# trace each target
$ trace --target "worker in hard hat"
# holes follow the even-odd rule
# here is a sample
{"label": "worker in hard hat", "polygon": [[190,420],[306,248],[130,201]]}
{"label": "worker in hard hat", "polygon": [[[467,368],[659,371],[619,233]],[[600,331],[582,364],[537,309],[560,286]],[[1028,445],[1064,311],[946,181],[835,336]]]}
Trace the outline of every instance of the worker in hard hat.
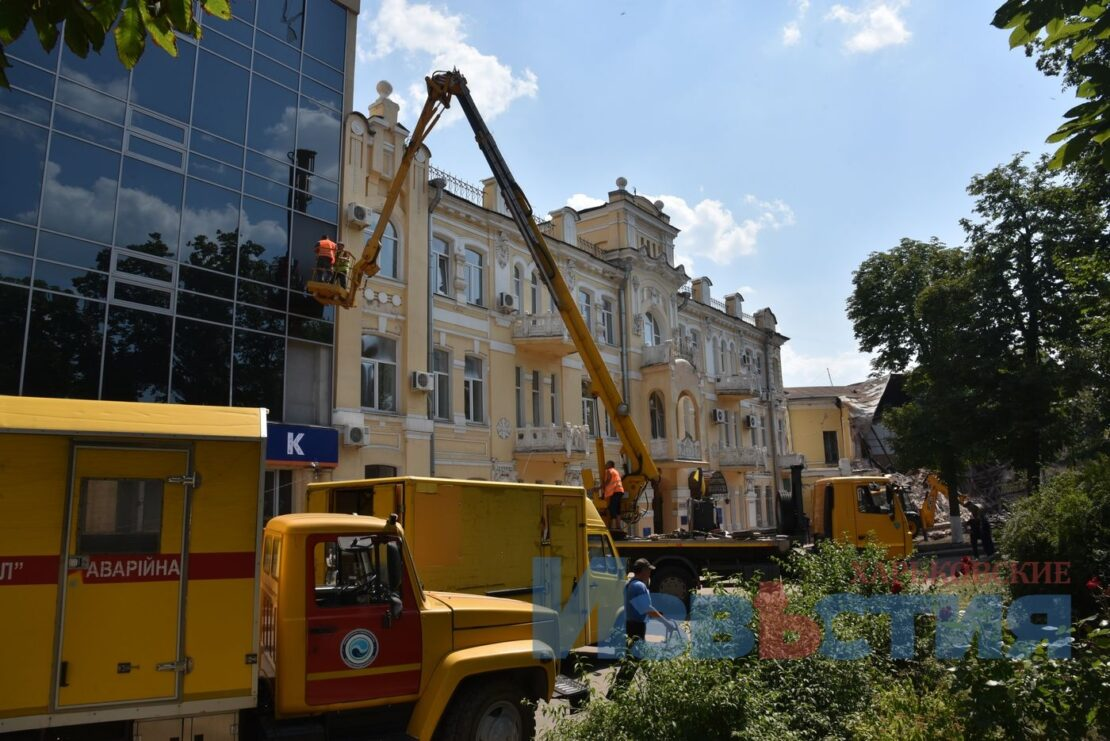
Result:
{"label": "worker in hard hat", "polygon": [[347,289],[353,258],[352,254],[346,249],[343,243],[338,243],[337,248],[334,266],[334,282],[338,284],[342,289]]}
{"label": "worker in hard hat", "polygon": [[315,245],[316,262],[315,275],[317,281],[324,282],[331,282],[333,277],[333,271],[336,258],[336,250],[337,246],[325,233]]}

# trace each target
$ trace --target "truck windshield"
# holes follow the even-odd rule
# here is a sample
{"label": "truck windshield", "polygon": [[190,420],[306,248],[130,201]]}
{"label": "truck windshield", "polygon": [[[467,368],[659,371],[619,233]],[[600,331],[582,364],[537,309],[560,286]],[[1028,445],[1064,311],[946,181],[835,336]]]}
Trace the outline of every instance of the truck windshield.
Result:
{"label": "truck windshield", "polygon": [[321,607],[340,606],[391,602],[400,595],[403,573],[399,540],[392,536],[366,535],[362,536],[341,536],[315,543],[313,550],[314,595],[316,604]]}

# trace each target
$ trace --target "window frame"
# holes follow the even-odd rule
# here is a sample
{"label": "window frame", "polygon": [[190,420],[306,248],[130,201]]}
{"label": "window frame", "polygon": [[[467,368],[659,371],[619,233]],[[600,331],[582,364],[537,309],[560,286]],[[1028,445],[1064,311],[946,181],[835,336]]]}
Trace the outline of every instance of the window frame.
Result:
{"label": "window frame", "polygon": [[[464,250],[464,259],[466,283],[465,294],[466,303],[473,306],[486,307],[485,276],[485,253],[475,247],[467,246]],[[476,257],[476,262],[471,261],[470,256]]]}
{"label": "window frame", "polygon": [[[482,357],[475,355],[466,355],[464,362],[464,414],[467,422],[474,424],[486,424],[486,419],[484,405],[485,401],[484,388],[484,381],[485,365]],[[471,375],[471,362],[477,365],[477,375]]]}
{"label": "window frame", "polygon": [[[451,297],[450,285],[450,265],[451,243],[447,238],[437,235],[433,235],[431,252],[435,261],[435,276],[433,292],[438,295]],[[436,249],[439,244],[443,245],[443,251]]]}
{"label": "window frame", "polygon": [[[377,257],[375,261],[379,268],[378,276],[401,281],[400,269],[401,259],[399,232],[391,219],[383,233]],[[362,232],[363,244],[369,239],[380,217],[380,212],[372,211],[370,224]],[[386,254],[386,248],[387,240],[392,243],[392,265],[387,265],[382,262],[383,255]]]}
{"label": "window frame", "polygon": [[[361,333],[361,339],[370,336],[380,341],[392,343],[393,349],[393,358],[392,362],[374,358],[368,358],[360,352],[360,405],[362,409],[375,412],[385,412],[394,413],[398,412],[398,372],[399,364],[397,358],[398,344],[396,339],[380,334],[365,331]],[[382,393],[380,382],[382,365],[392,365],[393,371],[392,408],[384,408],[379,405]],[[374,382],[373,405],[367,405],[365,382],[362,377],[362,369],[369,365],[375,366],[373,378]]]}
{"label": "window frame", "polygon": [[652,391],[648,400],[651,439],[654,440],[666,439],[666,425],[665,404],[661,394],[657,391]]}
{"label": "window frame", "polygon": [[[452,412],[450,387],[451,355],[449,350],[441,348],[433,348],[433,367],[431,371],[435,381],[432,394],[433,398],[433,419],[450,421]],[[442,358],[445,360],[444,364],[445,370],[440,370],[438,361]],[[445,407],[446,413],[441,415],[441,406]]]}

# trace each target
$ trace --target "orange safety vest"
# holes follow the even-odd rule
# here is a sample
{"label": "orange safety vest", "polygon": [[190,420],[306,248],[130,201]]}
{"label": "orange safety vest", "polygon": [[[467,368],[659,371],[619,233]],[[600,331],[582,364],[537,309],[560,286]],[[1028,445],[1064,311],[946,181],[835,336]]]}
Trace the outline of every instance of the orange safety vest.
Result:
{"label": "orange safety vest", "polygon": [[609,499],[614,493],[624,493],[621,475],[616,468],[606,469],[605,480],[603,487],[603,495],[605,499]]}
{"label": "orange safety vest", "polygon": [[319,240],[316,244],[315,249],[317,257],[327,257],[330,262],[334,263],[336,254],[336,243],[327,238]]}

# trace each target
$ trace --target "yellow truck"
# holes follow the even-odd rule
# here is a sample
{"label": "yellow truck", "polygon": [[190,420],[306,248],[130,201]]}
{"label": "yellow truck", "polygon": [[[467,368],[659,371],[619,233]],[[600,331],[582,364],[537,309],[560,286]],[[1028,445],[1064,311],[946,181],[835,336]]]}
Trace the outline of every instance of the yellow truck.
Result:
{"label": "yellow truck", "polygon": [[515,600],[431,591],[422,586],[398,519],[330,514],[285,515],[260,528],[265,410],[0,396],[0,636],[0,737],[68,739],[165,739],[368,738],[395,732],[418,738],[529,737],[535,716],[520,701],[551,698],[556,675],[553,651],[534,637],[556,614]]}
{"label": "yellow truck", "polygon": [[862,545],[870,538],[885,549],[891,558],[904,558],[913,553],[913,528],[907,514],[907,505],[902,490],[896,487],[888,476],[852,476],[821,479],[814,482],[803,504],[811,535],[815,539],[830,538]]}
{"label": "yellow truck", "polygon": [[380,479],[312,483],[307,490],[308,511],[383,516],[398,512],[426,588],[535,601],[537,588],[556,583],[554,574],[534,574],[534,558],[546,559],[541,569],[558,564],[559,594],[549,604],[567,606],[582,577],[588,581],[579,606],[583,613],[575,616],[584,625],[574,645],[594,644],[611,629],[617,609],[621,606],[625,572],[617,559],[611,535],[594,505],[581,487],[431,478],[410,476]]}

